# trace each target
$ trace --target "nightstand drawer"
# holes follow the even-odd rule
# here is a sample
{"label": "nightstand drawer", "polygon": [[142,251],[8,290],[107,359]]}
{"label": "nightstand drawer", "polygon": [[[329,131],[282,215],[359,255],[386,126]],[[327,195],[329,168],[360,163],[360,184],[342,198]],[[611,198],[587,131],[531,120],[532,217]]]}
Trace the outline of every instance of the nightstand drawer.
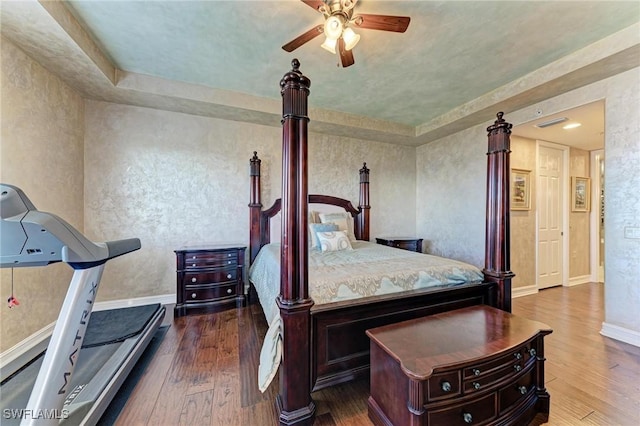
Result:
{"label": "nightstand drawer", "polygon": [[428,394],[427,399],[431,402],[448,398],[453,398],[461,394],[460,383],[460,372],[457,370],[450,372],[435,374],[428,381],[427,386]]}
{"label": "nightstand drawer", "polygon": [[233,266],[238,264],[237,252],[231,252],[211,253],[203,252],[191,252],[185,254],[184,261],[184,269],[197,269],[214,267]]}
{"label": "nightstand drawer", "polygon": [[183,283],[185,286],[217,283],[223,283],[229,281],[235,281],[238,277],[238,268],[231,269],[227,268],[209,272],[185,272],[184,274]]}
{"label": "nightstand drawer", "polygon": [[199,288],[193,288],[185,289],[185,296],[184,298],[186,303],[202,302],[209,301],[226,297],[231,297],[236,295],[236,287],[234,283],[229,285]]}
{"label": "nightstand drawer", "polygon": [[441,410],[436,410],[428,411],[428,425],[465,426],[469,424],[476,425],[487,424],[497,416],[496,401],[495,391],[480,399],[476,400],[453,407]]}
{"label": "nightstand drawer", "polygon": [[499,391],[499,401],[500,413],[501,413],[513,407],[519,399],[524,399],[527,394],[535,388],[535,379],[534,377],[535,369],[531,368],[526,374],[521,377],[514,383],[510,383]]}

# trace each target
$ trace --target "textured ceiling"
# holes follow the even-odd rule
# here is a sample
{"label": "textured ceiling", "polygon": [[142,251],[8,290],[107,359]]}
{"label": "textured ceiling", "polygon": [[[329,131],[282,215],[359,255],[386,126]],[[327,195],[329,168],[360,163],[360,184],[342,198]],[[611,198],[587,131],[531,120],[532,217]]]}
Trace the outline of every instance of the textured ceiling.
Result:
{"label": "textured ceiling", "polygon": [[354,49],[355,65],[345,69],[337,66],[338,57],[320,48],[324,37],[318,37],[289,54],[280,46],[323,21],[322,15],[298,0],[262,1],[98,1],[42,2],[28,0],[19,2],[2,2],[2,33],[89,97],[278,126],[280,109],[279,79],[289,69],[292,58],[300,59],[302,72],[311,79],[310,112],[312,130],[405,144],[418,145],[477,123],[490,121],[498,109],[514,110],[640,64],[640,2],[522,1],[358,1],[355,12],[410,16],[412,21],[404,34],[357,29],[362,39]]}

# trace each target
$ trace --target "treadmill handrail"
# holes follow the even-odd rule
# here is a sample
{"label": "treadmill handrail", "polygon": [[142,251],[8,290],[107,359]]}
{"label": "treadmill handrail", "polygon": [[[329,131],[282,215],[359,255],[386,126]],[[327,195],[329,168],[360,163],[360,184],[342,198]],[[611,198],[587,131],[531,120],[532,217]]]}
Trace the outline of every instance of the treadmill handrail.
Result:
{"label": "treadmill handrail", "polygon": [[0,255],[0,267],[18,267],[41,266],[62,261],[77,269],[84,269],[104,262],[115,257],[141,248],[140,240],[135,238],[102,243],[93,243],[67,222],[54,214],[38,211],[22,190],[12,185],[0,184],[0,194],[2,203],[0,229],[2,236]]}

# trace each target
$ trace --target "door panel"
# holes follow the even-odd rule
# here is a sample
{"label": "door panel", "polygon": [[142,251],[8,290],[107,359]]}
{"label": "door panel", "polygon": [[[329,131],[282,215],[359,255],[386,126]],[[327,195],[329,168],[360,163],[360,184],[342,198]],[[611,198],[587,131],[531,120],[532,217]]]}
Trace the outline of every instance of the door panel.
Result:
{"label": "door panel", "polygon": [[538,171],[537,209],[538,217],[538,288],[545,288],[563,284],[562,269],[563,265],[562,204],[563,194],[562,177],[563,151],[545,146],[539,146]]}

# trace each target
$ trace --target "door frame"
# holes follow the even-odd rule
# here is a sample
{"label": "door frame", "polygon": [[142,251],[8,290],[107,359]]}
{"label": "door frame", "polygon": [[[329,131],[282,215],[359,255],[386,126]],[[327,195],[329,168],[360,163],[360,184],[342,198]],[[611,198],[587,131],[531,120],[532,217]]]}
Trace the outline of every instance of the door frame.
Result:
{"label": "door frame", "polygon": [[538,175],[539,157],[539,148],[542,146],[556,149],[562,151],[562,160],[561,183],[563,190],[561,205],[565,207],[562,210],[562,239],[561,239],[563,258],[562,271],[562,286],[569,286],[569,229],[569,181],[568,177],[569,169],[569,152],[570,148],[567,146],[542,140],[536,140],[536,202],[535,221],[536,225],[535,234],[535,284],[538,291],[540,290],[539,285],[539,228],[538,191],[539,191],[537,179]]}
{"label": "door frame", "polygon": [[590,238],[590,278],[591,282],[599,282],[599,248],[601,235],[600,234],[599,218],[600,206],[600,197],[601,185],[600,181],[601,175],[601,165],[604,161],[605,157],[605,149],[590,151],[591,198],[590,227],[590,234],[593,238]]}

